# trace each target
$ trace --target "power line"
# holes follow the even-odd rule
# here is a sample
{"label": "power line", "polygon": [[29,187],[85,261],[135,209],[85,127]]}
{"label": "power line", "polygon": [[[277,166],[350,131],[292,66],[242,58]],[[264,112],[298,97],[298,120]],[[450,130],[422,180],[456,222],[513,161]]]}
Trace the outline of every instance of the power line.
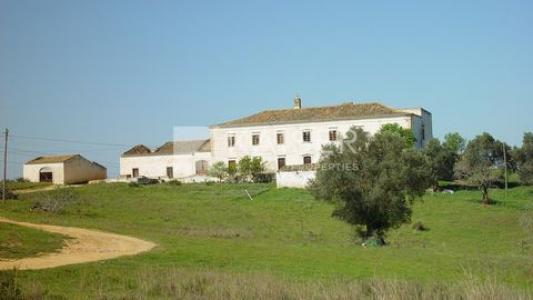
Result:
{"label": "power line", "polygon": [[132,145],[119,144],[102,142],[84,141],[79,140],[59,139],[48,138],[38,137],[20,136],[18,135],[10,135],[10,137],[14,137],[18,139],[24,139],[37,140],[54,142],[63,143],[85,144],[88,145],[101,145],[105,146],[122,147],[132,147]]}
{"label": "power line", "polygon": [[[116,149],[118,148],[111,148],[91,149],[75,149],[67,148],[69,153],[70,152],[85,152],[85,153],[90,152],[94,152],[115,151],[121,151]],[[29,150],[18,148],[9,147],[8,151],[16,151],[28,153],[44,153],[57,152],[61,152],[65,150]]]}

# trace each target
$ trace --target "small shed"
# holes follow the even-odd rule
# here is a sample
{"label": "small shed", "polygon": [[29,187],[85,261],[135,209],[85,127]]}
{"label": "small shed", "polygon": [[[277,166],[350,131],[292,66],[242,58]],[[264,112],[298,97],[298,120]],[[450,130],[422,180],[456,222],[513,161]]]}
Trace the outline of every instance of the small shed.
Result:
{"label": "small shed", "polygon": [[107,175],[107,169],[103,166],[95,162],[88,160],[79,154],[71,154],[69,155],[40,156],[25,163],[23,169],[23,177],[33,182],[50,182],[54,184],[64,184],[85,183],[92,180],[97,180],[106,179]]}

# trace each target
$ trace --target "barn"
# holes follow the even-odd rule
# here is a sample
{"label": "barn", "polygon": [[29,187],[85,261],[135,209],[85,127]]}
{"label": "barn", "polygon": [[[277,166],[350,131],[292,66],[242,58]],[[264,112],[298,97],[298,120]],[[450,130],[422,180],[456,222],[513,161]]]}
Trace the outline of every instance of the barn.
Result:
{"label": "barn", "polygon": [[23,169],[23,177],[32,182],[50,182],[54,184],[64,184],[85,183],[92,180],[106,179],[107,175],[107,169],[103,166],[95,162],[88,160],[79,154],[71,154],[69,155],[41,156],[33,159],[25,163]]}

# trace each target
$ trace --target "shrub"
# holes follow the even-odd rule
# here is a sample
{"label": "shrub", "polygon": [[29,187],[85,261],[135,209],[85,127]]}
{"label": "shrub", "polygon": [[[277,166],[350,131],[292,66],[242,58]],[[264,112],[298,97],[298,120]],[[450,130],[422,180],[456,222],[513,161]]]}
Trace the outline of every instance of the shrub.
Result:
{"label": "shrub", "polygon": [[137,183],[141,185],[145,185],[158,184],[160,180],[151,178],[145,177],[144,176],[139,178],[138,177]]}
{"label": "shrub", "polygon": [[17,182],[23,183],[26,182],[30,182],[29,180],[22,177],[19,177],[14,180]]}
{"label": "shrub", "polygon": [[[5,198],[8,199],[17,199],[17,194],[14,193],[7,189],[6,190],[6,194]],[[4,198],[3,197],[3,191],[1,187],[0,189],[0,199]]]}
{"label": "shrub", "polygon": [[275,173],[262,173],[254,175],[253,182],[258,183],[269,183],[273,182],[275,177]]}
{"label": "shrub", "polygon": [[79,200],[79,196],[70,188],[62,188],[43,194],[40,199],[34,200],[31,209],[33,211],[42,211],[57,214],[63,213],[68,206],[77,203]]}
{"label": "shrub", "polygon": [[171,180],[166,183],[169,185],[178,186],[182,185],[182,182],[178,180]]}

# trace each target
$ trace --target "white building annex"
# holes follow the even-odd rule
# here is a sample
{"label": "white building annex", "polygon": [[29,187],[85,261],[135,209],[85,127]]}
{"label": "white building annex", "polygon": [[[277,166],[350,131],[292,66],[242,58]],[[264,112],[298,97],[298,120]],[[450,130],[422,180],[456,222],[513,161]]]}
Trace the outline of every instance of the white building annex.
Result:
{"label": "white building annex", "polygon": [[[205,174],[205,170],[213,163],[221,161],[228,165],[237,163],[243,156],[261,157],[269,171],[278,171],[285,166],[317,163],[320,158],[322,146],[331,143],[338,143],[351,127],[356,126],[372,134],[376,133],[384,124],[395,123],[402,127],[411,129],[416,139],[414,147],[421,148],[432,136],[432,114],[423,108],[405,109],[394,109],[378,103],[345,103],[333,106],[302,108],[300,97],[293,101],[293,107],[288,109],[267,110],[242,118],[215,125],[209,127],[209,139],[202,141],[170,142],[153,151],[142,145],[136,146],[122,154],[120,165],[120,174],[125,177],[137,177],[142,176],[160,178],[182,178]],[[191,146],[185,146],[189,142]]]}
{"label": "white building annex", "polygon": [[152,151],[151,149],[143,145],[137,145],[122,154],[120,158],[120,173],[122,177],[131,178],[144,177],[162,179],[167,180],[177,178],[181,179],[207,175],[207,169],[211,162],[210,144],[210,140],[194,140],[190,141],[184,141],[168,142]]}
{"label": "white building annex", "polygon": [[23,178],[27,179],[32,182],[50,182],[54,184],[64,184],[85,183],[94,180],[99,180],[106,179],[107,175],[107,169],[103,166],[95,162],[89,160],[78,154],[71,154],[69,155],[45,156],[40,156],[25,163],[23,167]]}

